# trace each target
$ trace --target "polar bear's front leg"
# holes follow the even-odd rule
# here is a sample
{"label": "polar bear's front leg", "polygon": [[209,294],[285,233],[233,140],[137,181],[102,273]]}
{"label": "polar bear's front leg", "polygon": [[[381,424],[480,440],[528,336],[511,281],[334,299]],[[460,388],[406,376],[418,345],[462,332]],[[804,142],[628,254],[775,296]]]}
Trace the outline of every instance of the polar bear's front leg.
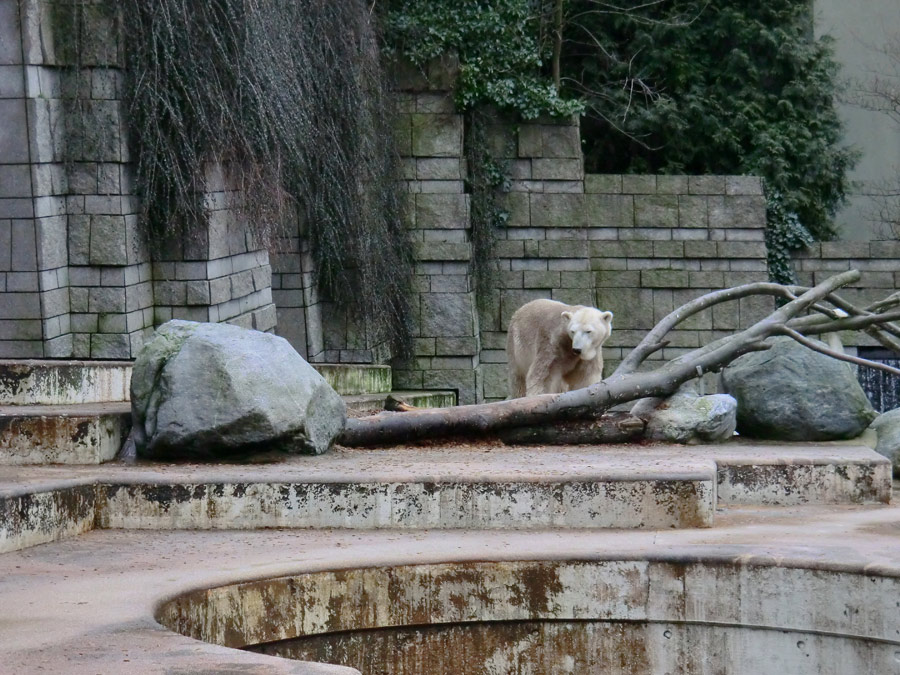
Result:
{"label": "polar bear's front leg", "polygon": [[509,391],[509,398],[513,399],[522,397],[526,395],[526,378],[522,371],[518,368],[510,367],[508,375]]}
{"label": "polar bear's front leg", "polygon": [[564,391],[562,379],[556,374],[552,372],[551,363],[542,362],[539,358],[530,367],[526,376],[526,396],[532,396],[550,393],[561,393]]}

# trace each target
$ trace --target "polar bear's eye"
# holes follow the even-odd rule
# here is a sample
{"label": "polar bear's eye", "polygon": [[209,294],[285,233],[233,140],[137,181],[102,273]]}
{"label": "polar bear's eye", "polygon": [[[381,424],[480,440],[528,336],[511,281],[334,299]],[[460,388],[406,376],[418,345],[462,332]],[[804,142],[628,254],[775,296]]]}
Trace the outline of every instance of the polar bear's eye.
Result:
{"label": "polar bear's eye", "polygon": [[594,330],[591,328],[585,328],[584,331],[586,333],[590,333]]}

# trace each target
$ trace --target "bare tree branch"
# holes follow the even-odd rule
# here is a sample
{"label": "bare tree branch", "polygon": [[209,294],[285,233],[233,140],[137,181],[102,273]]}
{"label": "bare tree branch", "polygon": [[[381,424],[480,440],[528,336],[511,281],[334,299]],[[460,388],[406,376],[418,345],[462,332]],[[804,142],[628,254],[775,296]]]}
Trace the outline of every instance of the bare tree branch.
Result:
{"label": "bare tree branch", "polygon": [[[799,316],[814,308],[837,289],[860,279],[859,271],[850,270],[833,276],[796,297],[791,288],[774,284],[751,284],[708,294],[689,303],[664,318],[626,359],[627,365],[617,370],[609,379],[586,388],[559,394],[551,394],[445,409],[423,409],[400,413],[382,413],[365,418],[351,419],[339,440],[344,445],[373,445],[394,443],[412,439],[495,434],[504,429],[597,418],[612,406],[639,399],[672,395],[681,384],[704,373],[718,370],[743,354],[768,348],[767,337],[783,334],[796,334],[805,341],[803,332],[816,334],[873,327],[900,318],[900,310],[834,319],[821,315]],[[628,372],[628,368],[637,368],[648,355],[660,347],[666,334],[684,319],[717,303],[754,295],[774,295],[793,299],[747,329],[720,339],[677,358],[650,372]]]}
{"label": "bare tree branch", "polygon": [[612,381],[635,372],[650,355],[662,348],[664,337],[679,324],[688,318],[717,304],[750,296],[763,294],[795,299],[795,294],[793,288],[769,282],[758,282],[716,291],[702,296],[676,309],[661,320],[644,338],[638,345],[620,364],[611,376],[607,380]]}
{"label": "bare tree branch", "polygon": [[900,375],[900,369],[895,368],[882,363],[876,362],[846,354],[832,349],[819,342],[806,338],[801,334],[784,325],[779,332],[790,337],[799,343],[814,351],[818,352],[839,360],[867,367],[873,368]]}

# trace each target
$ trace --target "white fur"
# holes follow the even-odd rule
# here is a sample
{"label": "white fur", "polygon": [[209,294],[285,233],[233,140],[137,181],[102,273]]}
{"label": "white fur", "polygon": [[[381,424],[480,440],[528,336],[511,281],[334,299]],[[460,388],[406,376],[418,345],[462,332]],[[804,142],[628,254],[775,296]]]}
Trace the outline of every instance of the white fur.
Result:
{"label": "white fur", "polygon": [[520,307],[513,315],[508,330],[507,346],[510,398],[548,393],[560,393],[586,387],[602,380],[603,369],[602,344],[609,338],[613,313],[586,306],[572,306],[550,300],[535,300]]}

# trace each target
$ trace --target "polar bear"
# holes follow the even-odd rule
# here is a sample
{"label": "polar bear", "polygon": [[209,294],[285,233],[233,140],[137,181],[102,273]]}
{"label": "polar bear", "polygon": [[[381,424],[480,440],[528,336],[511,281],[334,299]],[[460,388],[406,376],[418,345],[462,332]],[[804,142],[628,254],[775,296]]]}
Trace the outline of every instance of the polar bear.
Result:
{"label": "polar bear", "polygon": [[610,336],[613,313],[579,305],[573,306],[547,299],[538,299],[525,304],[513,314],[508,329],[507,350],[510,398],[550,393],[560,393],[586,387],[602,380],[603,370],[602,345]]}

